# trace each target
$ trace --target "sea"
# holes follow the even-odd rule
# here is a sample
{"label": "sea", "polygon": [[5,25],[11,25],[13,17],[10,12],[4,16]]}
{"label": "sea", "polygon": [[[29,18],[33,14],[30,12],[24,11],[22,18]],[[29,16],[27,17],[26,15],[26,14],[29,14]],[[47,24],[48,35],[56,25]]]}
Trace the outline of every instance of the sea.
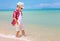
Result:
{"label": "sea", "polygon": [[[23,22],[26,24],[33,24],[37,25],[50,26],[59,26],[60,28],[60,10],[46,10],[34,9],[30,10],[32,9],[28,10],[22,10],[23,14],[22,18],[23,16]],[[11,10],[3,10],[1,11],[0,12],[0,21],[3,21],[1,20],[6,21],[11,21],[13,12],[14,10],[9,11]]]}
{"label": "sea", "polygon": [[[22,20],[25,27],[26,28],[26,31],[27,33],[31,34],[32,37],[34,37],[34,40],[37,41],[37,40],[40,41],[40,40],[43,41],[45,39],[47,41],[45,38],[47,37],[47,39],[49,38],[52,41],[54,40],[55,41],[55,40],[57,41],[60,40],[59,38],[60,38],[60,10],[57,9],[56,11],[55,9],[50,9],[50,10],[47,10],[45,9],[45,10],[41,10],[41,9],[26,9],[26,10],[22,10],[22,13],[23,13]],[[0,10],[0,33],[10,33],[11,34],[11,33],[15,33],[14,31],[15,31],[15,28],[13,28],[11,27],[12,15],[14,10]],[[4,32],[4,31],[6,31]],[[38,34],[37,34],[38,33]],[[45,38],[44,38],[45,37]]]}

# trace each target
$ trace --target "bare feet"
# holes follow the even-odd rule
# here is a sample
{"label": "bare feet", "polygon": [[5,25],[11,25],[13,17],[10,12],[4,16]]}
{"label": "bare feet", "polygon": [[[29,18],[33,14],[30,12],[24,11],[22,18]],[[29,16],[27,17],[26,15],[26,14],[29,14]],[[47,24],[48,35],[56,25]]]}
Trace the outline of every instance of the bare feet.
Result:
{"label": "bare feet", "polygon": [[17,31],[16,33],[16,37],[18,37],[25,36],[25,32],[26,31],[22,30],[22,35],[19,36],[19,32],[21,31]]}
{"label": "bare feet", "polygon": [[16,33],[16,37],[19,37],[19,32],[21,31],[17,31]]}
{"label": "bare feet", "polygon": [[25,36],[25,32],[26,31],[22,30],[22,35]]}

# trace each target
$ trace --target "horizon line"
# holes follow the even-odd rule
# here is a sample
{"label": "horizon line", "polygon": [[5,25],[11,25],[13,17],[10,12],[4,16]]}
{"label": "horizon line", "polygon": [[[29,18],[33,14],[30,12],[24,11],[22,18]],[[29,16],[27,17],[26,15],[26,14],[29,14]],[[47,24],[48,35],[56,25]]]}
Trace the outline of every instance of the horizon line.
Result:
{"label": "horizon line", "polygon": [[[60,10],[60,8],[44,8],[42,9],[22,9],[25,10]],[[0,11],[12,11],[16,9],[14,9],[0,9]]]}

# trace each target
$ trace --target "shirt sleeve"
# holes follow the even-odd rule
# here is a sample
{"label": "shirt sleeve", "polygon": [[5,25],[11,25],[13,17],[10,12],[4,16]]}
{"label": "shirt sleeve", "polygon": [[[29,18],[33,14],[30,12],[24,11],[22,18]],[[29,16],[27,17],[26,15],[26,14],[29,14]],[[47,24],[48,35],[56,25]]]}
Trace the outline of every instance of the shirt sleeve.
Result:
{"label": "shirt sleeve", "polygon": [[14,11],[13,14],[13,18],[16,18],[16,11]]}

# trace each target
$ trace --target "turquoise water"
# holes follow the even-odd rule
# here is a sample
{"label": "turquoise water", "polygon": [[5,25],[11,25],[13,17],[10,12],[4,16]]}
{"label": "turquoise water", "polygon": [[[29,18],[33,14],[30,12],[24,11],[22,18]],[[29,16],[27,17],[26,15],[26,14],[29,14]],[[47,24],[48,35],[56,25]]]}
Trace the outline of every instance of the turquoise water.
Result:
{"label": "turquoise water", "polygon": [[[46,26],[56,26],[60,27],[60,10],[23,10],[23,20],[24,24],[29,24],[38,25],[41,26],[39,25]],[[11,22],[12,19],[12,15],[13,11],[0,11],[0,21]]]}

